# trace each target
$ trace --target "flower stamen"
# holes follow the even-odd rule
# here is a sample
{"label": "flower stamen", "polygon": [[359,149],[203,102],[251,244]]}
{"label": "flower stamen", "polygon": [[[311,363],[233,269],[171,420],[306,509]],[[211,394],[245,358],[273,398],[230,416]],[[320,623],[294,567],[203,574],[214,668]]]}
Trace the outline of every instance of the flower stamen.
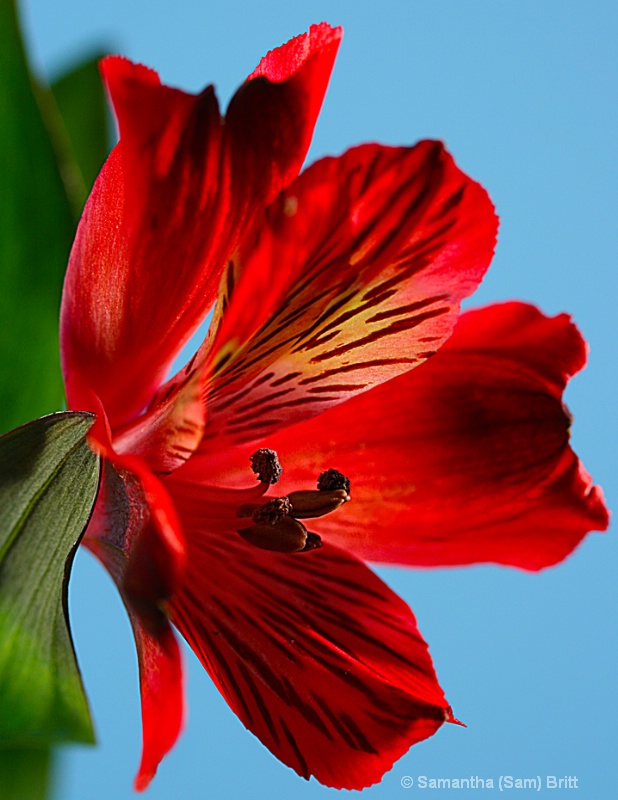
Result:
{"label": "flower stamen", "polygon": [[282,468],[278,458],[277,454],[274,450],[266,448],[261,448],[251,455],[250,459],[252,469],[258,478],[262,483],[271,484],[277,483],[282,473]]}
{"label": "flower stamen", "polygon": [[336,490],[344,490],[347,495],[350,491],[350,479],[337,470],[331,468],[320,474],[317,484],[318,491],[330,492]]}
{"label": "flower stamen", "polygon": [[[317,490],[306,490],[294,491],[287,496],[268,499],[262,503],[246,503],[236,507],[237,520],[243,519],[247,522],[238,522],[237,532],[246,541],[262,549],[285,553],[310,551],[322,547],[322,541],[319,535],[308,531],[300,520],[320,517],[331,513],[350,500],[350,480],[336,469],[330,469],[320,474],[317,484]],[[278,482],[283,470],[275,450],[261,448],[250,457],[252,469],[264,487]]]}
{"label": "flower stamen", "polygon": [[262,505],[257,506],[252,514],[253,521],[258,524],[265,524],[274,525],[284,517],[291,513],[292,508],[288,497],[272,498]]}
{"label": "flower stamen", "polygon": [[255,524],[250,527],[237,530],[241,537],[251,544],[261,549],[284,553],[289,553],[302,551],[306,548],[309,535],[304,525],[290,516],[286,515],[273,524],[267,523]]}
{"label": "flower stamen", "polygon": [[305,545],[300,552],[305,552],[321,548],[323,545],[322,541],[319,535],[311,532],[307,532],[307,537]]}
{"label": "flower stamen", "polygon": [[333,512],[344,503],[350,500],[350,497],[344,489],[339,489],[332,491],[320,491],[310,490],[293,492],[288,495],[288,499],[291,506],[291,514],[295,519],[300,519],[320,517]]}

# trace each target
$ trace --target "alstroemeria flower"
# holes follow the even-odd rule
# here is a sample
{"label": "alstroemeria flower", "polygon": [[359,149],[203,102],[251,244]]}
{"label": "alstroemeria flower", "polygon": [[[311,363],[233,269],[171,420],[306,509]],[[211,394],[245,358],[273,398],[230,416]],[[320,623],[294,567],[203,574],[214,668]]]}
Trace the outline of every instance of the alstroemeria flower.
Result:
{"label": "alstroemeria flower", "polygon": [[[561,561],[590,530],[607,527],[603,499],[569,447],[569,416],[560,399],[567,380],[585,364],[585,344],[566,316],[548,319],[531,306],[512,303],[467,313],[457,322],[460,302],[477,287],[492,258],[498,222],[485,190],[459,170],[440,142],[425,141],[413,147],[362,146],[316,163],[300,174],[342,33],[323,23],[266,56],[221,116],[212,87],[195,96],[161,85],[155,73],[117,57],[103,61],[103,72],[118,119],[121,138],[98,178],[81,220],[65,283],[61,325],[63,366],[70,408],[96,412],[91,444],[106,459],[102,486],[85,542],[114,577],[131,618],[139,656],[144,740],[136,788],[144,788],[181,730],[183,708],[182,665],[172,623],[188,641],[233,710],[275,755],[302,775],[335,787],[362,788],[378,780],[407,749],[453,719],[411,610],[361,560],[426,566],[490,561],[535,570]],[[204,345],[177,375],[167,378],[174,359],[212,307],[212,324]]]}

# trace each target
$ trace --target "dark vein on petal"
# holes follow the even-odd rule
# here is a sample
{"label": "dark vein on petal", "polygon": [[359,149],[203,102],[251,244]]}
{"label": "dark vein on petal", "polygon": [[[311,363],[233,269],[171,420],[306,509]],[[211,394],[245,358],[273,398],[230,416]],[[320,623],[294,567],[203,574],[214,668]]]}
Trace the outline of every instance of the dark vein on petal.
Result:
{"label": "dark vein on petal", "polygon": [[330,351],[316,355],[310,361],[310,363],[315,363],[335,357],[377,341],[388,336],[395,335],[414,328],[431,318],[439,316],[449,312],[452,309],[446,308],[441,308],[420,314],[413,318],[397,321],[391,324],[389,327],[378,330],[362,338],[338,347]]}
{"label": "dark vein on petal", "polygon": [[298,762],[300,769],[296,770],[308,781],[310,777],[310,772],[307,764],[293,736],[282,717],[279,717],[280,724],[288,742],[294,753]]}

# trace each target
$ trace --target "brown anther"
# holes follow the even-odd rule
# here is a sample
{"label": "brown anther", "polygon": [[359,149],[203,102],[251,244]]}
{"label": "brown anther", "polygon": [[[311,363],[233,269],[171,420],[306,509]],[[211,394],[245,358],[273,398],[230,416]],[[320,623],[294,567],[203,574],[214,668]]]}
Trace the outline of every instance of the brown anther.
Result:
{"label": "brown anther", "polygon": [[307,532],[307,538],[304,548],[299,552],[307,552],[312,550],[321,548],[323,545],[322,541],[319,535],[311,532]]}
{"label": "brown anther", "polygon": [[261,483],[274,484],[278,481],[282,473],[282,469],[277,454],[274,450],[266,448],[261,448],[250,456],[251,466],[253,471]]}
{"label": "brown anther", "polygon": [[331,468],[320,474],[317,484],[318,490],[327,492],[344,489],[347,495],[350,491],[350,481],[347,477],[337,470]]}
{"label": "brown anther", "polygon": [[259,504],[244,504],[238,507],[236,513],[237,517],[242,518],[252,517],[254,512],[260,507]]}
{"label": "brown anther", "polygon": [[283,517],[273,525],[269,524],[257,524],[247,528],[238,530],[239,535],[247,542],[261,549],[284,553],[289,553],[303,551],[306,547],[309,534],[302,524],[288,515]]}
{"label": "brown anther", "polygon": [[252,514],[253,521],[257,524],[262,524],[275,525],[279,520],[291,513],[291,505],[287,497],[274,498],[261,505],[257,506]]}
{"label": "brown anther", "polygon": [[291,505],[291,515],[295,518],[300,519],[320,517],[330,513],[334,511],[351,498],[344,489],[338,489],[333,491],[318,491],[312,490],[292,492],[288,495],[288,499]]}

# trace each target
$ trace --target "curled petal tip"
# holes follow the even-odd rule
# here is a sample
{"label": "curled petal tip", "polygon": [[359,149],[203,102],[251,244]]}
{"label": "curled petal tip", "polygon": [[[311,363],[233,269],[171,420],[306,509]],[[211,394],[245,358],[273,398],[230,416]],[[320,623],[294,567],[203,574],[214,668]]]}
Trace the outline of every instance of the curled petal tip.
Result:
{"label": "curled petal tip", "polygon": [[156,773],[140,773],[136,777],[134,781],[133,787],[135,792],[142,792],[147,789],[154,776]]}
{"label": "curled petal tip", "polygon": [[449,723],[457,725],[462,727],[467,728],[466,724],[455,717],[450,706],[448,706],[444,712],[445,721]]}
{"label": "curled petal tip", "polygon": [[117,55],[110,55],[103,58],[99,63],[100,72],[104,81],[112,95],[116,86],[126,79],[130,79],[137,80],[143,83],[148,83],[158,85],[160,84],[160,79],[158,73],[154,70],[142,64],[138,64],[123,56]]}
{"label": "curled petal tip", "polygon": [[249,76],[248,81],[261,76],[273,82],[282,82],[288,79],[293,75],[313,56],[330,48],[334,49],[333,60],[343,35],[343,27],[333,27],[325,22],[311,25],[308,32],[295,37],[284,44],[268,52],[261,60],[253,73]]}

